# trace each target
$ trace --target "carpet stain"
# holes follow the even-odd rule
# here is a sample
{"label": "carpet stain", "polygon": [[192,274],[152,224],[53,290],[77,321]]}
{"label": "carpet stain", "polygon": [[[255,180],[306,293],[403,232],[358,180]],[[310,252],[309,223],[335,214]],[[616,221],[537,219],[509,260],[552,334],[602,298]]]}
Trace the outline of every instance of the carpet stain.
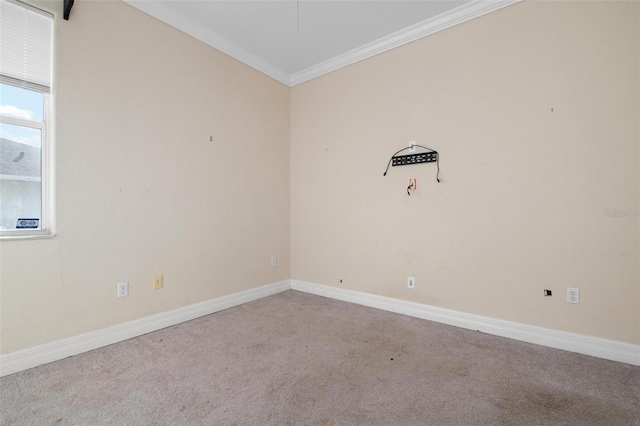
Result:
{"label": "carpet stain", "polygon": [[466,364],[459,363],[456,367],[448,371],[449,374],[462,378],[470,376],[469,366],[465,365]]}
{"label": "carpet stain", "polygon": [[297,406],[304,406],[311,405],[324,398],[327,391],[328,382],[326,377],[322,376],[305,376],[294,383],[293,386],[295,398],[292,402]]}
{"label": "carpet stain", "polygon": [[332,422],[328,419],[321,419],[323,420],[314,421],[314,422],[309,425],[313,426],[328,426],[332,424]]}
{"label": "carpet stain", "polygon": [[437,376],[442,376],[445,380],[449,381],[467,377],[471,375],[470,366],[468,363],[453,359],[435,361],[435,360],[425,368],[425,373]]}
{"label": "carpet stain", "polygon": [[266,343],[262,342],[259,343],[257,343],[250,346],[249,349],[256,350],[260,351],[261,350],[267,347]]}
{"label": "carpet stain", "polygon": [[548,390],[542,387],[526,383],[511,383],[511,385],[505,384],[500,387],[500,399],[496,405],[500,411],[500,424],[505,425],[552,424],[603,425],[630,424],[632,417],[632,413],[612,403],[606,403],[600,398],[594,398],[584,395],[556,390]]}
{"label": "carpet stain", "polygon": [[57,424],[62,423],[63,419],[64,418],[60,418],[58,419],[57,419],[55,423]]}
{"label": "carpet stain", "polygon": [[498,347],[482,343],[480,343],[467,341],[464,343],[466,343],[479,349],[486,350],[499,350],[500,348]]}

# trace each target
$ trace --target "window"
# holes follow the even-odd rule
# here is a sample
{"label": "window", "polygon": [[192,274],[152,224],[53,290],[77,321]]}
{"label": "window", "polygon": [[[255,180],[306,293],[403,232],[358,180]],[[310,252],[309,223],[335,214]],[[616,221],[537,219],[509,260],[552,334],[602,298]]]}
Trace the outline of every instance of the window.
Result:
{"label": "window", "polygon": [[51,234],[50,157],[49,105],[51,88],[51,62],[52,18],[50,14],[12,0],[0,0],[0,238],[44,236]]}

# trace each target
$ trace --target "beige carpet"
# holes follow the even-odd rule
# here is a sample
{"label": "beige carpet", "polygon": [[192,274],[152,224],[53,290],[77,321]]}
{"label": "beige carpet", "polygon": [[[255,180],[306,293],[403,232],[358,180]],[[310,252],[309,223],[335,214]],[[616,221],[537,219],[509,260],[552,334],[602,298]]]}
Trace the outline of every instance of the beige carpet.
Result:
{"label": "beige carpet", "polygon": [[292,291],[286,292],[94,351],[0,379],[1,425],[525,425],[640,425],[640,368],[633,366],[524,343]]}

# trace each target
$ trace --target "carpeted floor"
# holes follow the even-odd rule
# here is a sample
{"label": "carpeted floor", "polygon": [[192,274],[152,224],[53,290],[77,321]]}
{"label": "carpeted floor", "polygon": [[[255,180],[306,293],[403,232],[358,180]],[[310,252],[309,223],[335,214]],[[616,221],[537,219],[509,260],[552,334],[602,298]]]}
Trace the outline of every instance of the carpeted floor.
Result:
{"label": "carpeted floor", "polygon": [[0,379],[1,425],[640,425],[640,367],[528,344],[289,290],[279,294],[140,337]]}

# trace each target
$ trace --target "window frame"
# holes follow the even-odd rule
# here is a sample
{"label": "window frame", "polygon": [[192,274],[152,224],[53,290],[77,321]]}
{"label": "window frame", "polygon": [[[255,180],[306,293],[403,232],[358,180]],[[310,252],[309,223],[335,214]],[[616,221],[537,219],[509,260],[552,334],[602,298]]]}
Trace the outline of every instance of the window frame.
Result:
{"label": "window frame", "polygon": [[[55,14],[18,0],[0,0],[9,7],[17,7],[25,11],[15,14],[16,19],[23,19],[17,27],[13,27],[13,18],[6,20],[7,28],[26,31],[19,37],[24,37],[25,45],[30,47],[23,51],[22,44],[12,45],[10,40],[7,45],[6,67],[0,69],[0,83],[43,94],[43,112],[42,121],[0,114],[0,122],[12,125],[38,129],[41,133],[40,162],[40,208],[39,227],[35,229],[0,229],[0,240],[34,238],[52,238],[55,234],[54,183],[53,144],[54,140],[53,131],[55,125],[52,112],[55,23]],[[46,18],[49,32],[45,40],[40,19],[42,17]],[[31,14],[40,15],[31,22]],[[48,42],[48,48],[42,49],[47,45],[40,42],[44,40]],[[14,16],[13,11],[6,16]],[[18,50],[12,50],[15,46],[19,46]]]}
{"label": "window frame", "polygon": [[[51,238],[55,235],[52,228],[52,196],[51,191],[52,185],[51,166],[50,133],[48,127],[50,120],[50,101],[51,95],[46,92],[39,92],[43,94],[43,120],[39,121],[16,117],[0,113],[0,123],[8,124],[18,126],[39,129],[41,132],[41,141],[40,156],[41,166],[40,170],[41,202],[41,211],[39,225],[39,229],[0,229],[0,240],[13,239],[38,238]],[[13,84],[5,79],[1,79],[3,84],[37,92],[31,88],[26,88],[21,85]]]}

